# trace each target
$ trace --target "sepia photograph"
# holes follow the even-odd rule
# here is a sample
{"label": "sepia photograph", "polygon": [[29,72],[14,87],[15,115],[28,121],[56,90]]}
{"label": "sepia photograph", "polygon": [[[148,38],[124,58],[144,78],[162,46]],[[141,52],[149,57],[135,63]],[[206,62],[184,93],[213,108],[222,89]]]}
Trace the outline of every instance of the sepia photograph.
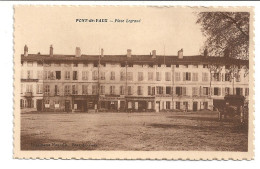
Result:
{"label": "sepia photograph", "polygon": [[14,9],[15,88],[14,135],[14,156],[18,158],[69,158],[148,159],[176,159],[180,158],[209,159],[225,159],[229,158],[242,159],[252,159],[254,155],[253,140],[254,98],[254,50],[253,35],[254,24],[253,20],[254,14],[252,7],[222,8],[205,7],[147,6],[22,6],[16,5]]}

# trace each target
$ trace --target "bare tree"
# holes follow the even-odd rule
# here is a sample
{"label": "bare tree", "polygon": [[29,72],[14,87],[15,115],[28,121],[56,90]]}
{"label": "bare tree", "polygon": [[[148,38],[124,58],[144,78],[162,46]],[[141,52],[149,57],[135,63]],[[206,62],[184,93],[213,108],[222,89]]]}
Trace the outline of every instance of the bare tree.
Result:
{"label": "bare tree", "polygon": [[198,18],[196,23],[200,24],[202,26],[201,30],[202,30],[204,36],[208,39],[206,40],[202,50],[208,49],[209,55],[218,56],[223,56],[225,52],[223,51],[229,51],[229,56],[235,58],[248,59],[249,53],[249,20],[250,14],[247,12],[201,12],[197,14]]}

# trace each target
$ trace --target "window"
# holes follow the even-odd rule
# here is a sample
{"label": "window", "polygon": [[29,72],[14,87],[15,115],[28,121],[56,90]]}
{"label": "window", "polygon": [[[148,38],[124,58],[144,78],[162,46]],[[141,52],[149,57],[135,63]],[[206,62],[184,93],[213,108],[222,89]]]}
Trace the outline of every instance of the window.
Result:
{"label": "window", "polygon": [[183,72],[183,81],[191,81],[191,73],[189,72]]}
{"label": "window", "polygon": [[70,71],[65,71],[65,80],[70,80]]}
{"label": "window", "polygon": [[186,87],[182,87],[182,95],[185,96],[187,95],[186,90],[187,92]]}
{"label": "window", "polygon": [[198,88],[199,87],[192,87],[192,96],[198,96],[199,95]]}
{"label": "window", "polygon": [[125,67],[126,66],[125,63],[121,63],[121,67]]}
{"label": "window", "polygon": [[171,64],[166,64],[166,67],[171,67]]}
{"label": "window", "polygon": [[110,86],[110,94],[113,95],[115,94],[115,86]]}
{"label": "window", "polygon": [[56,79],[59,80],[61,79],[61,71],[56,71]]}
{"label": "window", "polygon": [[155,87],[148,86],[148,95],[155,95]]}
{"label": "window", "polygon": [[161,67],[161,64],[158,64],[157,67]]}
{"label": "window", "polygon": [[170,101],[166,101],[166,109],[168,109],[169,111],[171,103]]}
{"label": "window", "polygon": [[180,96],[181,94],[182,96],[182,87],[176,87],[176,95]]}
{"label": "window", "polygon": [[116,72],[112,71],[111,72],[110,80],[115,80],[115,73]]}
{"label": "window", "polygon": [[203,87],[203,95],[209,95],[209,88],[207,87]]}
{"label": "window", "polygon": [[238,73],[236,73],[236,82],[240,82],[241,81],[240,74]]}
{"label": "window", "polygon": [[203,68],[208,68],[208,65],[207,64],[203,64]]}
{"label": "window", "polygon": [[37,71],[37,79],[42,80],[43,78],[43,71]]}
{"label": "window", "polygon": [[101,80],[105,80],[105,72],[101,72]]}
{"label": "window", "polygon": [[33,71],[31,70],[27,70],[27,79],[32,79],[33,77]]}
{"label": "window", "polygon": [[221,94],[221,88],[215,87],[214,88],[214,95],[216,96],[220,96]]}
{"label": "window", "polygon": [[133,64],[132,63],[128,63],[128,67],[133,67]]}
{"label": "window", "polygon": [[92,85],[92,94],[95,95],[96,95],[98,90],[97,91],[98,87],[97,85]]}
{"label": "window", "polygon": [[221,73],[212,73],[213,82],[214,81],[221,81]]}
{"label": "window", "polygon": [[78,63],[74,63],[73,66],[74,67],[78,67]]}
{"label": "window", "polygon": [[57,85],[55,85],[55,95],[58,96],[59,94],[59,86]]}
{"label": "window", "polygon": [[37,84],[37,88],[36,86],[37,89],[36,90],[37,94],[41,94],[42,93],[43,85],[41,84]]}
{"label": "window", "polygon": [[192,81],[198,81],[198,73],[193,73],[192,76]]}
{"label": "window", "polygon": [[82,93],[83,95],[87,95],[88,93],[88,85],[82,85]]}
{"label": "window", "polygon": [[163,87],[161,86],[157,86],[156,88],[157,94],[163,94]]}
{"label": "window", "polygon": [[97,80],[98,78],[98,72],[97,71],[93,71],[92,74],[92,80]]}
{"label": "window", "polygon": [[120,72],[120,80],[123,81],[125,80],[125,72]]}
{"label": "window", "polygon": [[208,73],[203,72],[202,75],[202,81],[204,81],[204,82],[208,81]]}
{"label": "window", "polygon": [[235,93],[236,91],[236,95],[242,95],[243,93],[243,88],[236,88]]}
{"label": "window", "polygon": [[170,86],[166,86],[166,94],[172,94],[172,87]]}
{"label": "window", "polygon": [[225,81],[230,81],[230,74],[229,73],[225,73]]}
{"label": "window", "polygon": [[106,86],[102,85],[100,87],[100,94],[103,95],[105,94],[105,87]]}
{"label": "window", "polygon": [[143,72],[138,72],[138,81],[143,81]]}
{"label": "window", "polygon": [[98,63],[94,63],[93,65],[94,67],[98,67]]}
{"label": "window", "polygon": [[128,95],[132,95],[132,86],[129,86],[127,87],[128,91],[127,89]]}
{"label": "window", "polygon": [[138,86],[138,90],[137,91],[138,95],[143,95],[143,87],[142,86]]}
{"label": "window", "polygon": [[165,81],[171,81],[171,72],[165,72]]}
{"label": "window", "polygon": [[88,67],[88,63],[83,63],[83,67]]}
{"label": "window", "polygon": [[225,87],[225,95],[229,95],[230,93],[230,88],[229,87]]}
{"label": "window", "polygon": [[128,81],[133,81],[133,72],[127,72],[127,76],[128,80],[127,78]]}
{"label": "window", "polygon": [[106,63],[101,63],[102,68],[103,67],[106,67]]}
{"label": "window", "polygon": [[70,95],[70,85],[65,85],[64,92],[65,95]]}
{"label": "window", "polygon": [[120,86],[120,95],[124,95],[125,93],[125,87],[124,86]]}
{"label": "window", "polygon": [[44,65],[44,67],[50,67],[51,65],[51,63],[49,62],[45,62]]}
{"label": "window", "polygon": [[72,85],[72,93],[73,95],[77,95],[78,93],[78,86],[76,85]]}
{"label": "window", "polygon": [[37,67],[42,67],[43,66],[43,62],[39,61],[37,63]]}
{"label": "window", "polygon": [[181,81],[180,72],[175,72],[175,81]]}
{"label": "window", "polygon": [[180,104],[180,102],[176,102],[176,109],[180,109],[181,102]]}
{"label": "window", "polygon": [[73,71],[73,80],[78,80],[78,72],[77,71]]}
{"label": "window", "polygon": [[176,64],[176,68],[179,68],[179,64]]}
{"label": "window", "polygon": [[148,72],[148,81],[153,81],[153,72]]}
{"label": "window", "polygon": [[149,69],[150,68],[153,68],[153,64],[148,64]]}
{"label": "window", "polygon": [[71,67],[71,64],[69,63],[65,63],[64,66],[67,67]]}
{"label": "window", "polygon": [[28,60],[27,65],[28,67],[32,67],[33,66],[33,62],[29,62]]}
{"label": "window", "polygon": [[161,72],[156,72],[156,79],[157,81],[161,81]]}
{"label": "window", "polygon": [[88,71],[82,71],[82,80],[88,80]]}
{"label": "window", "polygon": [[245,88],[245,96],[249,96],[249,88]]}
{"label": "window", "polygon": [[49,95],[50,93],[50,86],[49,85],[45,85],[44,92],[45,95]]}

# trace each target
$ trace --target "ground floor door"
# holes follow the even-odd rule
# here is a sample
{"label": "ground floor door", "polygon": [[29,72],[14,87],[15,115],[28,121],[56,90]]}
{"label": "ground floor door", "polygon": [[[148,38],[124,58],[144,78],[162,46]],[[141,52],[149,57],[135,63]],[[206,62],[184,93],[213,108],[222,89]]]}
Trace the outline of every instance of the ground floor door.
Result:
{"label": "ground floor door", "polygon": [[43,100],[42,99],[38,99],[36,103],[37,107],[37,111],[42,111],[43,105]]}
{"label": "ground floor door", "polygon": [[197,111],[198,109],[198,103],[197,102],[193,102],[193,111]]}
{"label": "ground floor door", "polygon": [[160,103],[161,102],[157,101],[155,107],[156,112],[159,112],[160,108]]}
{"label": "ground floor door", "polygon": [[65,111],[68,112],[70,111],[70,102],[71,101],[67,100],[65,102]]}
{"label": "ground floor door", "polygon": [[203,105],[204,109],[208,109],[208,102],[203,102]]}

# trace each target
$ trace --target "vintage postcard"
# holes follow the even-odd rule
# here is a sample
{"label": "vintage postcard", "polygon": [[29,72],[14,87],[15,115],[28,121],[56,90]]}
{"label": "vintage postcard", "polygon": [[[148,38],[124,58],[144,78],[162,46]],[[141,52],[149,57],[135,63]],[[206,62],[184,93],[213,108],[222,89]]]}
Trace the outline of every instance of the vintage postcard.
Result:
{"label": "vintage postcard", "polygon": [[14,9],[14,91],[14,158],[67,159],[134,159],[229,160],[252,160],[254,156],[254,7],[200,7],[178,6],[24,6],[16,5]]}

